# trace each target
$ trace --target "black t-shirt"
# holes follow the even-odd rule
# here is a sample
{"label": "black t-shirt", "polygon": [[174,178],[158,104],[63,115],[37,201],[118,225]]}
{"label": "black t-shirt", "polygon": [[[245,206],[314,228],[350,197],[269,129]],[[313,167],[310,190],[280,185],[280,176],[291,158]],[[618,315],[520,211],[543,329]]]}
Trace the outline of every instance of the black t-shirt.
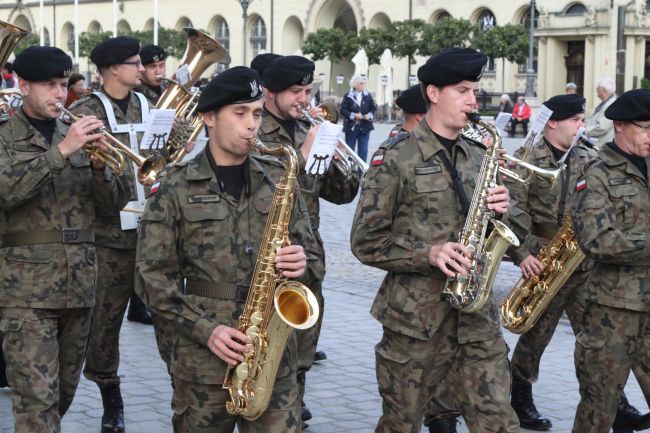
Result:
{"label": "black t-shirt", "polygon": [[128,94],[126,98],[120,99],[113,98],[113,97],[104,92],[120,109],[125,116],[126,114],[130,100],[130,93]]}
{"label": "black t-shirt", "polygon": [[48,142],[48,143],[52,144],[52,139],[54,131],[56,127],[56,119],[48,119],[42,120],[33,118],[29,116],[23,111],[25,117],[31,125],[43,135]]}
{"label": "black t-shirt", "polygon": [[288,120],[282,119],[276,116],[269,111],[267,110],[270,115],[282,126],[291,138],[291,139],[293,143],[296,124],[296,120],[290,119],[292,120]]}
{"label": "black t-shirt", "polygon": [[452,150],[458,139],[458,138],[454,139],[450,139],[443,137],[440,135],[432,131],[433,133],[441,144],[446,148],[450,155],[453,155]]}
{"label": "black t-shirt", "polygon": [[547,145],[553,154],[556,162],[561,160],[564,156],[566,152],[554,146],[544,138],[544,140]]}
{"label": "black t-shirt", "polygon": [[628,159],[631,163],[635,165],[647,180],[647,169],[646,162],[644,158],[626,153],[617,146],[614,141],[607,143],[607,144],[612,150]]}
{"label": "black t-shirt", "polygon": [[246,189],[246,194],[248,195],[250,181],[249,172],[249,159],[247,158],[244,163],[238,165],[226,166],[221,166],[217,164],[209,150],[209,146],[206,146],[206,150],[209,163],[217,178],[221,191],[227,193],[236,200],[240,200],[243,189]]}

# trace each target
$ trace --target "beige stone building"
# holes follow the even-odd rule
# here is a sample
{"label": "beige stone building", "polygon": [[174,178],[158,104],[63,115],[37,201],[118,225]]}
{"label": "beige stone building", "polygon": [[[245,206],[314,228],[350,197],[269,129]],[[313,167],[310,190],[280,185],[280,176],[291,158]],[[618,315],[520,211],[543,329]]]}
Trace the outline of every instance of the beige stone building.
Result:
{"label": "beige stone building", "polygon": [[[231,51],[232,65],[247,64],[261,50],[290,54],[298,53],[305,35],[320,27],[336,27],[356,31],[364,27],[381,27],[393,22],[417,17],[433,23],[445,16],[462,17],[477,23],[482,27],[510,23],[528,25],[530,1],[518,0],[250,0],[244,27],[242,0],[157,0],[160,26],[175,28],[190,26],[203,29],[213,35]],[[566,81],[576,82],[592,108],[597,103],[595,87],[599,78],[609,76],[619,80],[626,90],[639,86],[642,76],[650,77],[650,5],[642,0],[537,0],[536,5],[536,25],[535,34],[538,44],[535,61],[535,90],[539,100],[563,92]],[[152,29],[155,0],[79,0],[78,15],[75,19],[74,0],[44,0],[42,11],[38,0],[0,0],[0,18],[38,33],[42,24],[44,40],[74,54],[74,32]],[[493,93],[526,91],[526,67],[494,59],[481,82],[481,89]],[[319,61],[316,74],[322,74],[325,91],[344,92],[354,68],[350,60],[332,65],[327,61]],[[408,84],[409,66],[405,59],[395,59],[393,63],[394,89],[405,88]],[[368,74],[370,90],[377,90],[379,65],[371,65]],[[409,68],[413,75],[425,58],[417,58],[418,63]],[[78,62],[82,72],[90,67],[84,58]],[[343,75],[346,79],[341,87],[336,84],[336,75]],[[170,60],[170,68],[176,67],[174,61]]]}

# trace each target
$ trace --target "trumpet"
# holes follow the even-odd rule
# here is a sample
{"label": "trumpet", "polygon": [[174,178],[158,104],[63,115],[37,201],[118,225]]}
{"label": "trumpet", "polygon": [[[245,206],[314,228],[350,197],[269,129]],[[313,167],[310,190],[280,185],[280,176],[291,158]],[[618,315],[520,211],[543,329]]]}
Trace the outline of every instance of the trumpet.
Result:
{"label": "trumpet", "polygon": [[[339,146],[335,147],[335,153],[339,156],[339,160],[333,160],[336,167],[349,178],[355,168],[364,173],[368,170],[368,164],[360,158],[356,152],[350,148],[344,140],[339,137],[338,142]],[[338,120],[338,112],[332,103],[325,102],[318,106],[326,113],[324,117],[319,116],[315,117],[310,115],[307,109],[299,105],[299,109],[302,113],[304,118],[313,126],[319,125],[325,121],[329,121],[335,124]]]}
{"label": "trumpet", "polygon": [[[537,135],[529,134],[526,139],[521,159],[515,157],[504,153],[499,156],[499,158],[506,161],[510,164],[519,166],[527,170],[528,176],[524,178],[512,170],[502,167],[499,170],[500,173],[509,177],[518,182],[525,184],[529,184],[532,180],[533,174],[549,179],[554,183],[558,178],[565,167],[563,164],[559,164],[558,170],[550,170],[538,167],[525,161],[525,157],[535,141],[536,141]],[[468,125],[460,132],[463,137],[476,142],[482,143],[482,140],[485,135],[483,129],[478,125],[468,121]]]}
{"label": "trumpet", "polygon": [[[126,158],[131,159],[138,167],[137,179],[143,185],[148,186],[154,183],[158,175],[164,168],[166,164],[165,158],[161,155],[155,154],[147,158],[142,157],[120,141],[108,133],[103,126],[92,132],[103,134],[103,137],[98,141],[109,150],[105,151],[88,144],[83,145],[83,149],[89,157],[93,157],[106,165],[117,175],[123,174],[126,168]],[[84,116],[76,116],[64,107],[63,103],[57,103],[56,107],[66,119],[65,123],[73,123],[81,119]]]}

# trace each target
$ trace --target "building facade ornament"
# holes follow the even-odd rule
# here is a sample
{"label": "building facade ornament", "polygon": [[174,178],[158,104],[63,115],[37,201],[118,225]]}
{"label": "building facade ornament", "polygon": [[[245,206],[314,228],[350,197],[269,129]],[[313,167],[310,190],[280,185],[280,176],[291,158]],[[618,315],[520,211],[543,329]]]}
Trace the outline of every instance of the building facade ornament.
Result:
{"label": "building facade ornament", "polygon": [[539,9],[539,14],[537,22],[537,25],[539,29],[546,28],[549,26],[549,14],[548,12],[545,8],[541,7]]}
{"label": "building facade ornament", "polygon": [[586,21],[585,25],[587,26],[585,27],[595,27],[597,23],[596,18],[596,10],[594,6],[590,6],[587,8],[587,12],[585,16]]}

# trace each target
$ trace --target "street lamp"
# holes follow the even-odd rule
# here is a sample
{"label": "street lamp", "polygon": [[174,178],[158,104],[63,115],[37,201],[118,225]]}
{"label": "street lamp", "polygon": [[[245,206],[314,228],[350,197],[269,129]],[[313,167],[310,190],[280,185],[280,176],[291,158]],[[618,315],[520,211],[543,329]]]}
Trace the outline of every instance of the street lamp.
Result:
{"label": "street lamp", "polygon": [[336,78],[336,82],[338,86],[338,93],[341,97],[343,96],[341,93],[341,87],[343,83],[344,79],[344,76],[342,75],[337,75]]}
{"label": "street lamp", "polygon": [[[322,90],[321,94],[324,94],[325,92],[324,81],[325,77],[325,73],[321,72],[318,75],[321,83],[320,85],[320,89]],[[330,89],[330,94],[331,92],[331,87]]]}
{"label": "street lamp", "polygon": [[238,0],[242,8],[243,12],[243,29],[242,33],[243,37],[242,39],[243,45],[243,60],[242,65],[246,66],[247,62],[246,61],[246,25],[248,16],[247,13],[248,8],[252,0]]}
{"label": "street lamp", "polygon": [[531,0],[529,12],[529,52],[527,69],[526,90],[526,97],[534,97],[533,84],[533,80],[534,70],[533,66],[534,50],[534,36],[535,4],[535,0]]}

